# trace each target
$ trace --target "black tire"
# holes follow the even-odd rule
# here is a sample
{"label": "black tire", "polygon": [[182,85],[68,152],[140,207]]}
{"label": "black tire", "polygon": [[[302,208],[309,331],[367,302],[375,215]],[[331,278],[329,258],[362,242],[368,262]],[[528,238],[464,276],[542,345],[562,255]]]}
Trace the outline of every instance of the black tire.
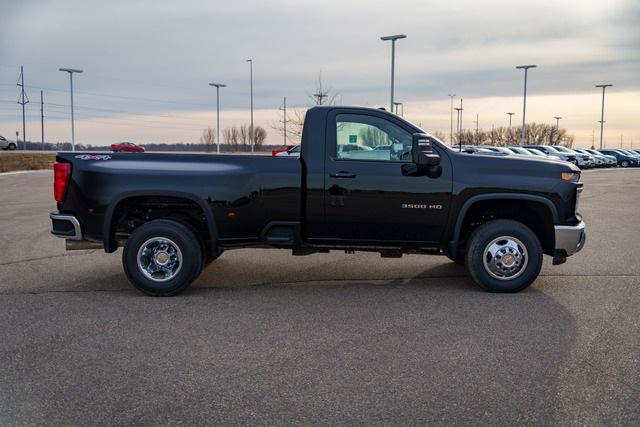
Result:
{"label": "black tire", "polygon": [[[203,266],[203,255],[200,240],[190,228],[179,222],[167,219],[157,219],[144,224],[136,229],[128,239],[123,252],[123,267],[128,278],[134,287],[149,295],[156,296],[171,296],[176,295],[185,290],[199,275]],[[174,276],[163,281],[155,280],[147,276],[138,264],[138,255],[145,243],[156,238],[170,242],[171,246],[175,245],[181,255],[181,260]]]}
{"label": "black tire", "polygon": [[620,165],[624,168],[627,168],[629,166],[629,162],[627,160],[623,160]]}
{"label": "black tire", "polygon": [[8,147],[8,150],[12,151],[17,149],[16,144],[12,143],[10,143]]}
{"label": "black tire", "polygon": [[[468,241],[466,253],[466,266],[472,278],[478,285],[491,292],[518,292],[528,287],[538,276],[542,266],[543,253],[541,244],[537,236],[528,227],[521,223],[513,220],[495,220],[484,224],[475,230]],[[485,268],[485,251],[489,248],[491,243],[502,237],[516,238],[512,241],[516,243],[520,254],[523,245],[527,255],[521,259],[522,268],[518,271],[516,263],[514,268],[517,272],[512,279],[507,277],[497,278],[489,272],[490,268]],[[498,246],[505,241],[510,239],[502,239],[496,242]],[[488,253],[486,259],[492,259]]]}

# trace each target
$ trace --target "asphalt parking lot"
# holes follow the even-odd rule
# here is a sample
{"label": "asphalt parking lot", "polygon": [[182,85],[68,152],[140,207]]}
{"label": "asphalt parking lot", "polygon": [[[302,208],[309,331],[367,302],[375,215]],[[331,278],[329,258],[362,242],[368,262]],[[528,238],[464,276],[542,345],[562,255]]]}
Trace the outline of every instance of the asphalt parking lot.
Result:
{"label": "asphalt parking lot", "polygon": [[383,259],[375,254],[346,255],[338,252],[299,257],[277,250],[238,250],[228,252],[206,269],[192,288],[176,298],[149,298],[137,292],[126,281],[120,262],[121,251],[109,255],[99,251],[64,252],[62,240],[50,236],[48,212],[54,209],[50,171],[0,176],[0,424],[103,425],[184,423],[192,425],[213,424],[509,424],[639,425],[640,415],[640,169],[587,171],[581,209],[588,226],[587,247],[563,265],[554,267],[546,256],[541,277],[527,291],[512,295],[487,294],[474,285],[463,268],[442,257],[406,256],[401,259]]}

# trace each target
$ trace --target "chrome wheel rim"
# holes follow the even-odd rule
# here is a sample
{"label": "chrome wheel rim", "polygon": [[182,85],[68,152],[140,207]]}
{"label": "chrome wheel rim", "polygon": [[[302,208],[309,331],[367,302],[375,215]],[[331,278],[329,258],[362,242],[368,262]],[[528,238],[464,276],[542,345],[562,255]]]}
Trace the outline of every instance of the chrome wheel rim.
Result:
{"label": "chrome wheel rim", "polygon": [[137,264],[140,271],[145,277],[155,282],[165,282],[170,280],[176,276],[181,269],[183,262],[182,254],[177,244],[168,238],[160,237],[154,237],[149,239],[140,246],[137,255]]}
{"label": "chrome wheel rim", "polygon": [[483,261],[485,270],[493,277],[499,280],[511,280],[521,275],[525,270],[528,263],[528,253],[524,244],[516,238],[511,236],[501,236],[494,239],[485,247],[483,255]]}

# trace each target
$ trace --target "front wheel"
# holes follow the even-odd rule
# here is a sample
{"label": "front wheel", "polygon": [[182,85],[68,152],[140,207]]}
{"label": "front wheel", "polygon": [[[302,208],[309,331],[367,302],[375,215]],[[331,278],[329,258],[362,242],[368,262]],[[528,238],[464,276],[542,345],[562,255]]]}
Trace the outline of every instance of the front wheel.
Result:
{"label": "front wheel", "polygon": [[127,241],[123,253],[123,267],[128,278],[135,287],[148,295],[157,296],[173,296],[183,291],[195,280],[202,270],[203,262],[202,247],[198,238],[190,228],[179,222],[165,219],[151,221],[140,226],[133,232]]}
{"label": "front wheel", "polygon": [[12,143],[10,145],[9,143],[8,150],[16,150],[17,147],[16,144]]}
{"label": "front wheel", "polygon": [[541,244],[536,235],[528,227],[521,223],[513,220],[495,220],[484,224],[474,231],[467,245],[466,258],[466,267],[474,281],[486,290],[493,292],[518,292],[528,287],[538,276],[542,266],[542,260],[543,254]]}
{"label": "front wheel", "polygon": [[629,166],[629,162],[626,160],[625,160],[621,162],[621,166],[624,168],[628,167]]}

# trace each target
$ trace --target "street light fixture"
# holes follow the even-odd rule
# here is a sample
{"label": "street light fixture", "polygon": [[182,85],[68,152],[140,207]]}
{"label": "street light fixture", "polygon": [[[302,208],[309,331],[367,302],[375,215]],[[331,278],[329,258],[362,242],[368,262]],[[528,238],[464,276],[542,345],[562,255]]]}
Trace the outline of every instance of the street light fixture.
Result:
{"label": "street light fixture", "polygon": [[74,119],[74,115],[73,92],[73,73],[81,73],[84,71],[80,69],[63,68],[59,68],[59,71],[65,72],[69,73],[70,81],[70,90],[71,112],[71,118],[72,140],[72,151],[75,151],[75,140]]}
{"label": "street light fixture", "polygon": [[216,83],[209,83],[210,86],[212,86],[216,87],[217,119],[216,117],[216,134],[217,150],[217,154],[221,153],[220,152],[220,112],[219,93],[219,89],[222,87],[226,87],[227,85],[226,84]]}
{"label": "street light fixture", "polygon": [[381,40],[386,41],[390,40],[392,43],[391,71],[391,80],[390,101],[390,109],[393,113],[394,103],[394,79],[395,57],[395,44],[396,40],[406,38],[407,36],[403,34],[395,35],[385,36],[381,37]]}
{"label": "street light fixture", "polygon": [[254,150],[254,127],[253,96],[253,79],[252,66],[253,64],[252,59],[247,59],[246,62],[249,62],[250,66],[250,105],[251,113],[250,132],[251,152],[255,151]]}
{"label": "street light fixture", "polygon": [[524,69],[524,87],[523,110],[522,128],[521,133],[521,144],[524,144],[526,141],[526,129],[525,125],[526,115],[526,105],[527,83],[527,79],[528,69],[538,67],[535,65],[521,65],[516,67],[516,69]]}
{"label": "street light fixture", "polygon": [[451,100],[450,119],[450,135],[451,143],[453,143],[453,110],[454,112],[453,105],[453,98],[457,95],[455,94],[448,94]]}
{"label": "street light fixture", "polygon": [[554,118],[556,121],[556,130],[559,130],[559,120],[563,118],[560,116],[554,116]]}
{"label": "street light fixture", "polygon": [[614,86],[611,84],[602,84],[594,86],[602,88],[602,102],[601,111],[600,130],[600,149],[604,148],[603,147],[603,137],[604,115],[604,109],[605,89],[608,87]]}

